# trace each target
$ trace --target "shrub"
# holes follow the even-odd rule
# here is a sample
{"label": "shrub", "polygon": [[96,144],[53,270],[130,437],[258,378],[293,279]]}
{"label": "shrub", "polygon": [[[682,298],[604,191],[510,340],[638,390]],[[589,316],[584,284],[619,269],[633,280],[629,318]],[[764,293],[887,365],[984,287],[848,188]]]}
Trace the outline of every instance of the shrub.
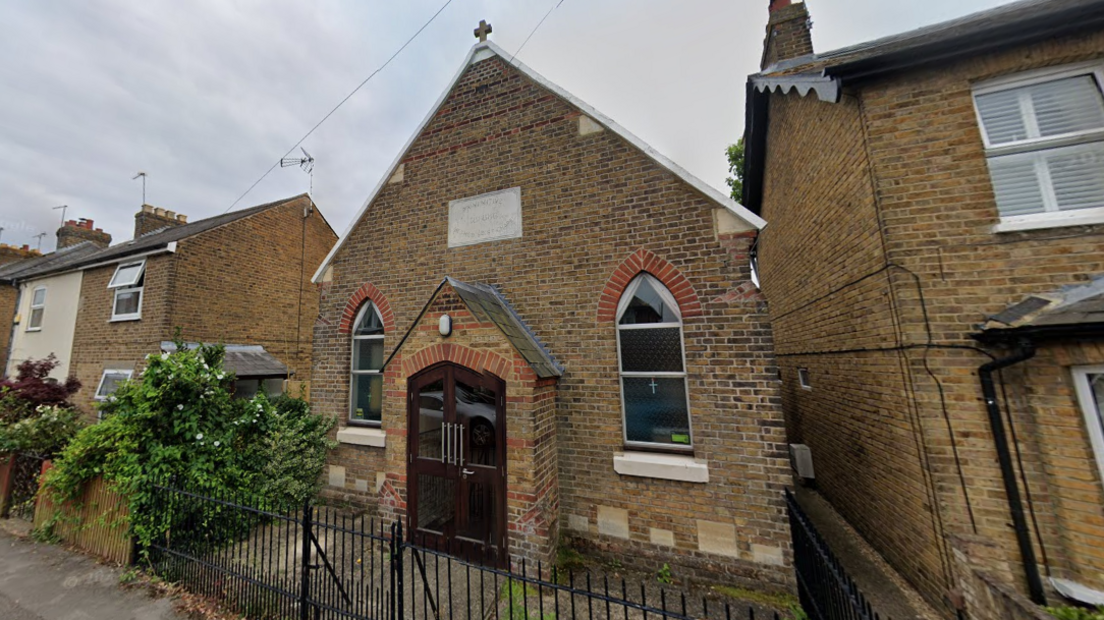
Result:
{"label": "shrub", "polygon": [[82,415],[76,410],[59,406],[41,405],[35,410],[35,415],[23,419],[13,424],[0,426],[0,453],[18,451],[30,452],[45,458],[52,457],[63,449],[73,438],[83,426]]}
{"label": "shrub", "polygon": [[[143,547],[173,527],[171,511],[158,510],[154,505],[153,485],[169,483],[196,493],[221,497],[232,496],[273,509],[296,507],[316,490],[330,440],[325,438],[335,421],[310,414],[309,405],[300,399],[284,397],[271,401],[262,395],[250,400],[232,398],[233,375],[223,369],[224,348],[220,346],[201,345],[191,350],[179,341],[176,353],[147,356],[147,368],[134,380],[122,383],[100,407],[103,422],[83,429],[58,457],[43,486],[59,502],[76,498],[84,483],[99,474],[129,501],[132,530]],[[203,524],[226,518],[216,504],[203,503],[205,507],[190,508],[187,517],[196,532],[203,531]],[[185,533],[176,529],[174,539]]]}
{"label": "shrub", "polygon": [[1083,607],[1067,606],[1059,607],[1047,607],[1046,610],[1052,615],[1061,620],[1104,620],[1104,606],[1097,606],[1095,609]]}
{"label": "shrub", "polygon": [[42,360],[26,360],[18,365],[16,379],[6,378],[0,381],[0,423],[13,424],[22,419],[33,416],[39,406],[59,406],[72,407],[69,398],[80,389],[81,383],[73,376],[69,376],[63,383],[49,377],[49,373],[59,364],[53,354]]}

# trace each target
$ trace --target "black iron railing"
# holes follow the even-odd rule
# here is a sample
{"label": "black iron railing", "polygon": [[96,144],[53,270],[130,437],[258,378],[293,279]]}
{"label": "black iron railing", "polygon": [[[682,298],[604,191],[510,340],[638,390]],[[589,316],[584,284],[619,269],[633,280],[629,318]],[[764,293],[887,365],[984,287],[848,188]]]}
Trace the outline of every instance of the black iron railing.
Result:
{"label": "black iron railing", "polygon": [[654,580],[636,583],[588,572],[573,572],[520,560],[498,561],[498,566],[487,566],[487,556],[479,548],[463,546],[444,550],[406,536],[400,523],[386,525],[362,516],[351,516],[334,508],[309,504],[294,510],[276,509],[238,498],[216,497],[158,484],[150,508],[173,525],[167,534],[147,548],[152,571],[195,592],[218,599],[251,618],[382,620],[501,619],[508,620],[641,619],[780,619],[777,612],[698,595],[692,596]]}
{"label": "black iron railing", "polygon": [[808,517],[788,489],[785,494],[789,514],[794,551],[794,562],[801,605],[811,620],[882,620],[821,537]]}

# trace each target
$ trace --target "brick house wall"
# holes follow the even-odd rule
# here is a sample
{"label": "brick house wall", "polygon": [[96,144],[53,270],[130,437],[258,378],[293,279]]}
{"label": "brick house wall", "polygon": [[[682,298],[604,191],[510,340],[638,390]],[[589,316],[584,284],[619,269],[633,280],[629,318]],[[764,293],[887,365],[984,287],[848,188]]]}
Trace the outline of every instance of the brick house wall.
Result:
{"label": "brick house wall", "polygon": [[[972,83],[1027,70],[1101,58],[1104,34],[1056,38],[1043,43],[898,74],[846,90],[836,105],[794,95],[772,96],[762,214],[771,224],[761,237],[760,263],[784,380],[783,398],[792,439],[811,445],[820,490],[927,599],[950,614],[942,595],[956,585],[948,534],[975,532],[993,540],[1015,567],[1016,588],[1026,588],[976,372],[980,365],[1007,351],[984,351],[968,336],[984,318],[1027,296],[1083,282],[1104,271],[1104,228],[1097,226],[1004,233],[990,232],[998,217],[972,97]],[[1004,373],[1033,511],[1037,557],[1046,556],[1052,573],[1104,588],[1104,499],[1071,383],[1071,360],[1097,358],[1096,346],[1072,344],[1040,353],[1037,359]],[[813,388],[805,391],[796,385],[797,368],[809,368]]]}
{"label": "brick house wall", "polygon": [[[10,353],[10,349],[12,332],[19,294],[18,287],[9,285],[0,285],[0,355],[6,361]],[[6,244],[0,244],[0,265],[5,265],[28,258],[39,256],[40,253],[25,246],[19,247]]]}
{"label": "brick house wall", "polygon": [[294,370],[293,381],[309,383],[311,350],[310,327],[318,313],[318,288],[309,282],[311,265],[319,263],[337,238],[317,209],[304,222],[303,211],[308,204],[306,196],[280,206],[274,207],[179,241],[175,252],[156,254],[147,259],[140,321],[110,322],[113,293],[107,286],[118,263],[85,270],[72,355],[74,369],[83,386],[74,401],[86,411],[93,411],[94,393],[105,367],[142,369],[145,355],[160,352],[160,342],[172,339],[178,326],[185,340],[260,345]]}
{"label": "brick house wall", "polygon": [[[718,206],[609,130],[580,132],[594,123],[580,111],[493,56],[470,66],[403,157],[401,172],[385,185],[332,260],[315,334],[313,402],[318,410],[346,420],[349,407],[350,338],[339,327],[364,300],[357,292],[369,287],[378,306],[384,299],[395,325],[386,328],[385,354],[389,355],[443,277],[496,286],[566,370],[554,390],[541,399],[534,429],[520,428],[528,443],[554,434],[555,455],[537,453],[535,471],[556,469],[559,513],[537,558],[553,545],[556,532],[652,570],[669,561],[677,574],[719,573],[791,587],[789,542],[781,493],[789,478],[766,308],[748,279],[747,248],[755,236],[717,226]],[[620,476],[613,470],[613,458],[623,447],[614,305],[629,276],[646,270],[680,284],[671,290],[687,302],[682,307],[695,457],[709,464],[708,484]],[[337,491],[377,507],[389,492],[405,502],[402,428],[393,426],[404,414],[404,377],[397,376],[383,406],[386,447],[341,446],[330,462],[344,468]],[[448,201],[520,185],[524,235],[520,238],[449,249],[446,243]],[[510,492],[531,493],[533,481],[512,479]],[[508,429],[516,414],[507,409]],[[374,484],[386,478],[391,487]]]}

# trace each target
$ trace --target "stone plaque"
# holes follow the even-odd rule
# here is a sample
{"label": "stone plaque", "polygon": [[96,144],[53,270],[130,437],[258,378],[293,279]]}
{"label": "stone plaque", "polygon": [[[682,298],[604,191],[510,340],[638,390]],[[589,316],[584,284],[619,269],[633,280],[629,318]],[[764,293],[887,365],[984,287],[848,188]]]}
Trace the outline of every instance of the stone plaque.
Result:
{"label": "stone plaque", "polygon": [[520,186],[508,189],[449,202],[448,248],[457,247],[505,239],[522,237],[521,193]]}

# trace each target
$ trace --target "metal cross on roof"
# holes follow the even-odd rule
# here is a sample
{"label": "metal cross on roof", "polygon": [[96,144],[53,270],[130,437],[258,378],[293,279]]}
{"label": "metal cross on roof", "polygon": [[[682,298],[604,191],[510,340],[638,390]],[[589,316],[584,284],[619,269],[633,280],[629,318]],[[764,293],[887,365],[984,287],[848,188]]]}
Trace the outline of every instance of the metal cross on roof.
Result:
{"label": "metal cross on roof", "polygon": [[480,42],[484,42],[487,40],[487,36],[493,32],[491,24],[489,24],[484,20],[480,20],[479,27],[473,31],[475,37],[479,38]]}

